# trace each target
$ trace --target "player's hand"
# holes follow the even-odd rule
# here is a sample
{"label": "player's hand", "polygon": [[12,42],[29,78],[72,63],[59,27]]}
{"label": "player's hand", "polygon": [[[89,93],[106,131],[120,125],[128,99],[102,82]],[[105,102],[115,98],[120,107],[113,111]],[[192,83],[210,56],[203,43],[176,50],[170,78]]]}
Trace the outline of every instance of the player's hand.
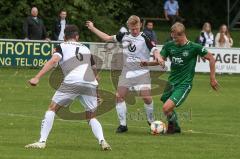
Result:
{"label": "player's hand", "polygon": [[33,77],[35,78],[30,79],[28,82],[31,86],[36,86],[39,82],[39,78]]}
{"label": "player's hand", "polygon": [[100,76],[99,75],[95,75],[97,76],[95,77],[98,82],[100,81]]}
{"label": "player's hand", "polygon": [[90,30],[94,28],[94,26],[93,22],[89,21],[86,21],[86,27]]}
{"label": "player's hand", "polygon": [[146,61],[141,61],[140,64],[141,68],[142,67],[148,66],[148,62]]}
{"label": "player's hand", "polygon": [[160,65],[164,68],[165,66],[165,62],[163,58],[158,56],[154,58],[156,59],[156,60],[159,64]]}
{"label": "player's hand", "polygon": [[210,84],[213,89],[213,90],[217,91],[219,86],[219,85],[216,79],[212,79],[210,82]]}

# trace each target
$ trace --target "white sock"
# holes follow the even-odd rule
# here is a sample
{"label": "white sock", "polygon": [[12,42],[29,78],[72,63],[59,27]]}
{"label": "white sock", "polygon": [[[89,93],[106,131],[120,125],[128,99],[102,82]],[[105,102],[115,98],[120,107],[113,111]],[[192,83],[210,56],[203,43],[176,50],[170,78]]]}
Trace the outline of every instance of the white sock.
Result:
{"label": "white sock", "polygon": [[44,119],[42,121],[40,136],[39,142],[46,142],[46,141],[51,130],[53,125],[55,114],[55,112],[51,111],[46,111]]}
{"label": "white sock", "polygon": [[151,104],[145,104],[144,102],[145,112],[146,110],[147,121],[151,123],[154,121],[153,105],[153,101]]}
{"label": "white sock", "polygon": [[93,134],[94,134],[97,139],[98,139],[100,145],[100,143],[103,139],[104,140],[105,140],[103,134],[103,132],[102,127],[100,123],[96,118],[92,118],[89,122],[90,127],[91,126]]}
{"label": "white sock", "polygon": [[119,121],[120,121],[120,125],[126,126],[127,125],[126,122],[126,117],[127,109],[125,101],[124,101],[120,103],[117,103],[116,105],[116,109]]}

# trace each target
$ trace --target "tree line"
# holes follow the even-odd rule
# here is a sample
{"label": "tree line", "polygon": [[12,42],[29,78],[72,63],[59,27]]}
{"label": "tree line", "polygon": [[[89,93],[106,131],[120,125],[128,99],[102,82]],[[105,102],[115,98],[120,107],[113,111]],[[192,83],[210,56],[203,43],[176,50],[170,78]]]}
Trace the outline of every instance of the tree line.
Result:
{"label": "tree line", "polygon": [[[23,38],[22,26],[25,19],[30,13],[31,7],[36,6],[39,10],[39,15],[43,20],[49,36],[51,36],[53,28],[54,22],[58,15],[60,10],[64,8],[68,13],[68,18],[71,24],[76,24],[79,28],[82,41],[94,41],[98,39],[89,32],[85,26],[85,20],[93,20],[98,27],[110,33],[116,33],[121,25],[125,24],[126,21],[130,14],[135,14],[141,17],[163,17],[163,0],[155,1],[157,0],[143,0],[139,1],[135,0],[66,0],[59,1],[53,0],[1,0],[0,3],[0,38]],[[180,13],[186,20],[186,26],[195,26],[200,27],[206,20],[212,23],[213,27],[217,28],[221,23],[226,23],[227,18],[227,8],[225,0],[220,1],[212,0],[178,0],[180,7]]]}

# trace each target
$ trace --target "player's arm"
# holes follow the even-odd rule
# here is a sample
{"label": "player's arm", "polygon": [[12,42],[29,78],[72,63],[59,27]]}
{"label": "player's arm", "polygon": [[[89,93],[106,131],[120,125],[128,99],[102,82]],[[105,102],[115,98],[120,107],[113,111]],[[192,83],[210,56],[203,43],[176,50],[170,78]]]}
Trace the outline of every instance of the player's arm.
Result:
{"label": "player's arm", "polygon": [[94,75],[97,81],[99,81],[99,75],[98,74],[96,65],[93,65],[92,68]]}
{"label": "player's arm", "polygon": [[143,61],[141,63],[142,66],[151,66],[160,65],[164,67],[165,66],[165,62],[161,56],[159,50],[160,49],[157,49],[156,45],[153,39],[151,39],[147,36],[144,34],[143,33],[143,37],[145,41],[146,45],[149,50],[150,54],[153,54],[154,58],[154,61],[153,62],[149,62]]}
{"label": "player's arm", "polygon": [[147,62],[149,61],[141,61],[141,64],[139,65],[144,66],[155,66],[160,65],[164,67],[165,66],[165,62],[163,58],[160,54],[158,50],[159,49],[155,49],[153,52],[154,60],[152,61]]}
{"label": "player's arm", "polygon": [[114,36],[111,36],[101,31],[94,26],[93,22],[89,21],[88,22],[87,20],[86,25],[90,31],[94,33],[100,38],[104,41],[109,42],[114,41]]}
{"label": "player's arm", "polygon": [[144,66],[156,66],[160,64],[154,60],[155,61],[148,61],[150,62],[146,61],[141,61],[140,65],[143,67]]}
{"label": "player's arm", "polygon": [[99,80],[99,75],[98,77],[97,67],[94,59],[93,58],[92,54],[91,56],[91,60],[90,58],[91,62],[91,67],[93,71],[95,77],[98,82]]}
{"label": "player's arm", "polygon": [[209,61],[210,71],[210,84],[212,88],[216,91],[218,88],[218,83],[215,76],[215,62],[216,62],[214,57],[213,56],[209,51],[203,58]]}
{"label": "player's arm", "polygon": [[56,64],[60,61],[61,57],[55,54],[53,54],[53,55],[49,61],[47,62],[46,63],[43,68],[39,71],[37,75],[28,81],[32,86],[36,86],[38,83],[41,77],[49,71],[55,66],[56,66]]}
{"label": "player's arm", "polygon": [[170,49],[166,49],[169,47],[166,45],[164,45],[161,50],[159,54],[159,51],[157,55],[156,53],[156,56],[159,56],[159,61],[164,64],[163,66],[165,66],[165,62],[166,60],[167,62],[167,58],[169,55],[169,51],[168,50]]}
{"label": "player's arm", "polygon": [[165,62],[164,58],[160,55],[160,53],[158,49],[155,49],[153,52],[154,58],[158,64],[164,67],[165,66]]}

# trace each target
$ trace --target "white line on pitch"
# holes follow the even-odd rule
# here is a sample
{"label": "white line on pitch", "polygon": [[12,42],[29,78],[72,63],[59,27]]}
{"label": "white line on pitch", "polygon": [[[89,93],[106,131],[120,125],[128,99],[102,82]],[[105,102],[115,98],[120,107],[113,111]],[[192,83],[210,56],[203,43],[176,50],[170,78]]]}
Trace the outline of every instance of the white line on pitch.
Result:
{"label": "white line on pitch", "polygon": [[[231,134],[219,133],[213,133],[209,132],[209,133],[199,131],[191,130],[185,130],[182,132],[187,133],[198,134],[215,135],[219,135],[229,137],[240,137],[240,135]],[[15,117],[32,118],[41,120],[41,118],[39,117],[26,115],[22,114],[6,113],[0,113],[0,116],[6,116]],[[66,122],[80,123],[84,123],[84,124],[87,122],[83,121],[71,120],[67,120],[59,119],[60,118],[54,120],[56,120]],[[133,126],[131,125],[127,127],[129,127],[142,129],[146,129],[149,127]],[[105,123],[101,125],[116,127],[116,125],[115,124]]]}

